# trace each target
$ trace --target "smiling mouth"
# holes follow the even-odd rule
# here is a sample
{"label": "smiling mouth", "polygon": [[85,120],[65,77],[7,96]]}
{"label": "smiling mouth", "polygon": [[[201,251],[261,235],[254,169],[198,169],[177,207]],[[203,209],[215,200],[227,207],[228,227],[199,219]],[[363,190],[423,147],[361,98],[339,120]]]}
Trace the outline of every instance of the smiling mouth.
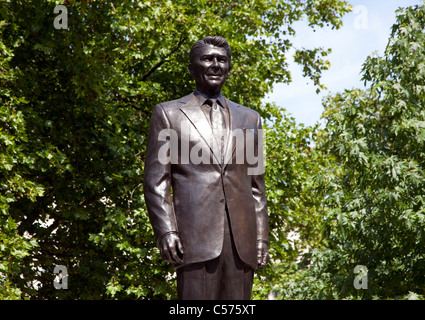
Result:
{"label": "smiling mouth", "polygon": [[222,75],[220,74],[208,74],[207,77],[215,79],[218,79],[222,77]]}

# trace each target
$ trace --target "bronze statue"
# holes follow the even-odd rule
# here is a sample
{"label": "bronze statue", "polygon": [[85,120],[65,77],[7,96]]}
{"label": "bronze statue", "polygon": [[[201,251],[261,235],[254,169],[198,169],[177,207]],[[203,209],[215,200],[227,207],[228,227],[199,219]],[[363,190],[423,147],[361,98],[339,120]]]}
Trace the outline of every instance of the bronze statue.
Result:
{"label": "bronze statue", "polygon": [[[178,299],[250,299],[255,268],[263,268],[269,260],[268,247],[268,217],[265,193],[264,170],[249,171],[253,164],[243,153],[251,147],[260,149],[258,154],[262,153],[259,133],[262,129],[261,119],[258,113],[225,98],[221,93],[221,88],[230,73],[231,49],[223,37],[207,37],[193,44],[190,53],[189,70],[196,82],[196,91],[182,98],[156,105],[152,115],[145,163],[144,188],[145,199],[150,219],[161,255],[167,261],[176,265]],[[249,140],[249,132],[253,138]],[[254,142],[254,146],[247,145]]]}

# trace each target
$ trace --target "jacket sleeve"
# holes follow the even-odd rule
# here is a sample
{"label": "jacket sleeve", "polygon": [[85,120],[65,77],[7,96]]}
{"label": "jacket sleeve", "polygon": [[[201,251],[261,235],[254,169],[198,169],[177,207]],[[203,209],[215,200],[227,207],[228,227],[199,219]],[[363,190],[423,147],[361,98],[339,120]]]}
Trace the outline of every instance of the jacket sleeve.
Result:
{"label": "jacket sleeve", "polygon": [[[265,184],[264,169],[263,167],[256,173],[252,175],[252,192],[254,200],[257,223],[257,241],[262,241],[268,243],[269,238],[268,235],[268,228],[269,226],[268,219],[267,202],[265,190]],[[261,118],[258,113],[257,125],[258,139],[258,154],[257,154],[259,161],[258,166],[264,166],[265,164],[262,159],[263,155],[263,147],[265,138],[262,129]]]}
{"label": "jacket sleeve", "polygon": [[146,153],[144,169],[144,196],[149,216],[154,232],[155,237],[157,241],[166,234],[173,232],[177,232],[177,226],[171,194],[171,163],[163,157],[171,153],[170,139],[164,139],[160,138],[161,131],[170,129],[170,122],[164,110],[161,105],[156,105],[151,118],[150,127]]}

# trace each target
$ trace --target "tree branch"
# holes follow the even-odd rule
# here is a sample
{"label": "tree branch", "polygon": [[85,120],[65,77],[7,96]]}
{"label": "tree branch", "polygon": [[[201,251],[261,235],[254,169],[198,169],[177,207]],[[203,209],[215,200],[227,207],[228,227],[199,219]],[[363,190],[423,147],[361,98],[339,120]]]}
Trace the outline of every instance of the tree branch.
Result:
{"label": "tree branch", "polygon": [[153,74],[156,70],[164,64],[164,63],[169,61],[168,59],[177,51],[184,42],[186,39],[185,37],[181,36],[179,41],[178,43],[164,59],[160,61],[156,64],[142,77],[142,81],[146,81],[149,76]]}

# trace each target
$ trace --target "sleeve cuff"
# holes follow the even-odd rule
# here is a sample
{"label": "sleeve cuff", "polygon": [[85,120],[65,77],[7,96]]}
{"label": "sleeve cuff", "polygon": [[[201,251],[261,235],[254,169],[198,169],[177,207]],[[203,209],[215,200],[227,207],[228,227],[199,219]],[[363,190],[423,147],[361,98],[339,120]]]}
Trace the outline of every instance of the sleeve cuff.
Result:
{"label": "sleeve cuff", "polygon": [[257,242],[261,242],[267,245],[268,247],[269,243],[267,240],[257,239]]}
{"label": "sleeve cuff", "polygon": [[174,234],[178,235],[178,232],[176,231],[168,231],[170,232],[166,232],[163,234],[158,238],[156,244],[157,242],[157,246],[159,249],[159,245],[161,241],[166,235],[174,233]]}

